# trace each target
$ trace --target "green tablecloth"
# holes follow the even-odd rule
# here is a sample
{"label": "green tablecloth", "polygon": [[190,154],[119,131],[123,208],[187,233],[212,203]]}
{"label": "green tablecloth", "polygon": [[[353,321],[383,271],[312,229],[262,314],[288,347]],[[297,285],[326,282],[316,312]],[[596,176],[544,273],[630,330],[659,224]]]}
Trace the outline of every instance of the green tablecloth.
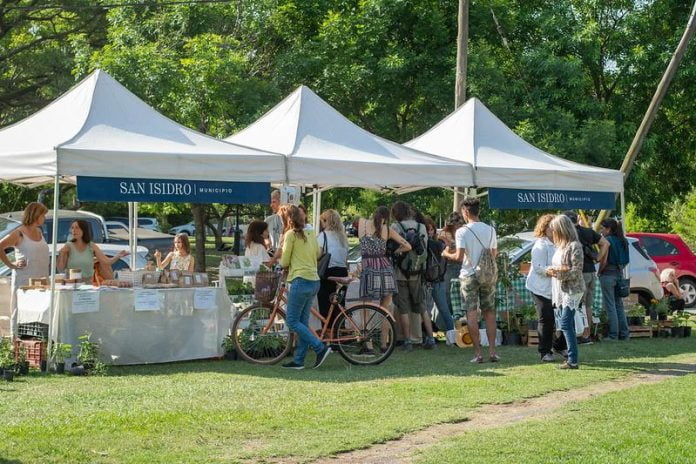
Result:
{"label": "green tablecloth", "polygon": [[[498,281],[496,292],[496,312],[512,311],[523,306],[534,304],[531,293],[525,287],[526,276],[523,276],[512,280],[511,289],[507,289]],[[463,309],[462,298],[459,279],[452,279],[450,286],[453,316],[456,319],[463,316]],[[595,291],[593,309],[593,315],[598,316],[602,309],[602,299],[601,288],[595,276]]]}

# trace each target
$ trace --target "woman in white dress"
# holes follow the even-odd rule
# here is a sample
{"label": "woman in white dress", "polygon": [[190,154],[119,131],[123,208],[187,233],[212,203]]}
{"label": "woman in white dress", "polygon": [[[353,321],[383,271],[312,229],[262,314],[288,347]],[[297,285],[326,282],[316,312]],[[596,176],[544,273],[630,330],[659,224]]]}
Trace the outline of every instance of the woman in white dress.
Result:
{"label": "woman in white dress", "polygon": [[[0,260],[12,270],[11,285],[11,308],[10,331],[12,337],[16,336],[18,319],[16,295],[17,288],[29,284],[29,278],[47,277],[49,273],[49,263],[50,259],[48,246],[43,237],[42,229],[48,209],[42,204],[37,202],[32,202],[25,208],[21,225],[0,241]],[[15,254],[14,261],[10,261],[5,252],[9,248],[14,248]]]}

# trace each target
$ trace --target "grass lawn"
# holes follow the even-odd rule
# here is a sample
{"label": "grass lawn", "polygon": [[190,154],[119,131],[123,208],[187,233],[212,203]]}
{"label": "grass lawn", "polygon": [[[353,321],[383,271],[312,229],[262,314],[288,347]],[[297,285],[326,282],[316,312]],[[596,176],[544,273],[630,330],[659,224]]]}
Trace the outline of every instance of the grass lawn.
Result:
{"label": "grass lawn", "polygon": [[[277,457],[292,456],[301,461],[396,438],[404,434],[440,422],[464,420],[472,409],[487,403],[509,402],[554,391],[583,386],[647,369],[667,360],[674,362],[696,354],[696,336],[688,339],[654,339],[581,347],[582,368],[578,371],[559,371],[552,365],[541,365],[533,348],[503,346],[501,364],[469,365],[471,351],[440,346],[434,352],[397,353],[380,367],[353,368],[334,354],[321,369],[287,372],[278,367],[255,366],[242,362],[212,361],[112,368],[108,376],[86,378],[35,374],[9,384],[0,384],[0,462],[111,463],[231,462],[272,460]],[[489,446],[504,440],[514,457],[533,456],[541,441],[550,453],[565,434],[531,429],[516,439],[500,434]],[[693,414],[693,387],[689,398],[658,386],[653,398],[664,398],[670,409],[661,420],[679,419],[678,408],[690,399]],[[619,416],[627,407],[638,410],[646,405],[639,397],[611,403]],[[673,438],[675,429],[665,427],[658,441]],[[576,433],[586,426],[582,421],[571,427]],[[546,433],[528,442],[523,437]],[[477,453],[464,455],[477,460]],[[631,438],[631,430],[621,437]]]}
{"label": "grass lawn", "polygon": [[598,397],[594,399],[569,405],[557,416],[541,420],[535,420],[479,432],[471,432],[449,440],[447,444],[428,449],[416,462],[421,464],[460,463],[481,463],[521,462],[526,463],[623,463],[627,464],[646,463],[696,463],[696,402],[693,397],[696,390],[696,376],[691,375],[664,381],[655,385],[644,385]]}

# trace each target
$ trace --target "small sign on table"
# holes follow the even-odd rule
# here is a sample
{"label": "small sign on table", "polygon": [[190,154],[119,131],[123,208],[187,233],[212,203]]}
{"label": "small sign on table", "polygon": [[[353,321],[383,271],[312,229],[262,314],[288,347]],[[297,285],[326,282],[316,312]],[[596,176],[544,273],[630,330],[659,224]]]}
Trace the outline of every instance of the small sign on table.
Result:
{"label": "small sign on table", "polygon": [[160,294],[159,290],[147,289],[136,289],[134,292],[134,307],[135,311],[160,311]]}

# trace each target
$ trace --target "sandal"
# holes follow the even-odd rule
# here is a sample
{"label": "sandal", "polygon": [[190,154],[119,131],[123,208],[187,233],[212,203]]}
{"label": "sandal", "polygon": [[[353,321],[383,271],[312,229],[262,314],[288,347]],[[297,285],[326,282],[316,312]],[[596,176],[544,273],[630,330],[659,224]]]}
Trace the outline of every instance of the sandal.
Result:
{"label": "sandal", "polygon": [[476,355],[472,360],[471,358],[470,363],[479,364],[483,363],[483,357],[480,355]]}

